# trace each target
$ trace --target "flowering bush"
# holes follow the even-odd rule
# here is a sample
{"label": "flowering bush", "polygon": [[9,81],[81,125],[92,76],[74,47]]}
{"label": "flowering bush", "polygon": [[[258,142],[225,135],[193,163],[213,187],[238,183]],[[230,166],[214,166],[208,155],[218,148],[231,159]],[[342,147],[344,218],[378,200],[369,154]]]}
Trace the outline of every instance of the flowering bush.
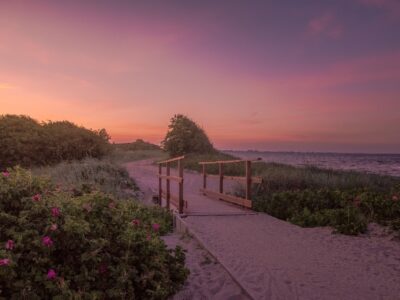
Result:
{"label": "flowering bush", "polygon": [[13,299],[98,299],[164,299],[175,292],[185,280],[188,272],[184,267],[184,253],[179,247],[169,251],[158,235],[167,233],[171,227],[171,215],[160,208],[144,207],[133,201],[119,201],[99,192],[93,192],[77,196],[55,190],[50,183],[34,176],[20,168],[15,168],[6,176],[0,176],[0,298]]}

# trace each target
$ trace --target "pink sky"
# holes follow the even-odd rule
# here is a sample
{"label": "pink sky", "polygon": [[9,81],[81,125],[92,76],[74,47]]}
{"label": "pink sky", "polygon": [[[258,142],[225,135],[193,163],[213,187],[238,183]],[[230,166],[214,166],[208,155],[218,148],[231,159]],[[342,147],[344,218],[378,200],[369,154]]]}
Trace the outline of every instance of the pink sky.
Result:
{"label": "pink sky", "polygon": [[125,1],[0,1],[0,114],[25,114],[39,120],[68,120],[93,129],[106,128],[114,141],[130,141],[140,137],[158,144],[165,135],[170,118],[177,113],[186,114],[203,126],[216,146],[223,149],[246,149],[302,151],[377,152],[400,152],[400,38],[398,32],[400,16],[396,1],[371,0],[338,1],[333,4],[304,5],[288,0],[274,3],[229,1],[218,3],[205,1],[196,5],[181,1],[161,2],[152,6]]}

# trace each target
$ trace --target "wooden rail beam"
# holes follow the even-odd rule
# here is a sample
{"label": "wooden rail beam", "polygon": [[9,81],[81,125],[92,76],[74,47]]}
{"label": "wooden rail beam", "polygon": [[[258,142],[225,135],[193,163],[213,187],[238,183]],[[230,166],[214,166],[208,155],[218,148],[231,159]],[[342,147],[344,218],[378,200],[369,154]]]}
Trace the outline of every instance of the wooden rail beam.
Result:
{"label": "wooden rail beam", "polygon": [[166,164],[166,189],[167,195],[166,199],[167,203],[167,209],[171,208],[170,207],[170,176],[170,164],[168,161]]}
{"label": "wooden rail beam", "polygon": [[234,163],[238,163],[242,162],[247,161],[257,162],[262,160],[262,158],[255,158],[257,159],[249,160],[238,159],[236,160],[230,160],[212,161],[207,161],[199,162],[200,165],[211,164],[223,164]]}
{"label": "wooden rail beam", "polygon": [[185,156],[179,156],[181,157],[177,157],[162,161],[158,162],[158,164],[164,164],[172,162],[181,160],[185,158]]}
{"label": "wooden rail beam", "polygon": [[[184,203],[183,196],[183,181],[180,181],[179,184],[179,214],[183,214]],[[179,161],[178,159],[178,176],[182,178],[183,178],[183,166],[181,158]]]}
{"label": "wooden rail beam", "polygon": [[252,201],[247,199],[242,198],[217,192],[205,189],[201,189],[201,192],[207,196],[218,200],[223,200],[227,202],[233,203],[247,208],[251,208],[252,206]]}

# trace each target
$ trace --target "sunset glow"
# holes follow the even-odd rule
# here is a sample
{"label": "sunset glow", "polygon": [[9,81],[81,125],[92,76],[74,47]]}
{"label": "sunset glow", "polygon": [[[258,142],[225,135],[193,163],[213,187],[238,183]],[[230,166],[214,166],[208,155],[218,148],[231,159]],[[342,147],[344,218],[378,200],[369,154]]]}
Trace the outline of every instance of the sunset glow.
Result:
{"label": "sunset glow", "polygon": [[217,148],[298,151],[375,152],[400,153],[400,2],[396,0],[278,1],[0,1],[0,114],[26,114],[38,120],[68,120],[93,129],[106,128],[115,142],[130,141],[141,138],[158,144],[165,135],[170,118],[177,113],[186,114],[202,125]]}

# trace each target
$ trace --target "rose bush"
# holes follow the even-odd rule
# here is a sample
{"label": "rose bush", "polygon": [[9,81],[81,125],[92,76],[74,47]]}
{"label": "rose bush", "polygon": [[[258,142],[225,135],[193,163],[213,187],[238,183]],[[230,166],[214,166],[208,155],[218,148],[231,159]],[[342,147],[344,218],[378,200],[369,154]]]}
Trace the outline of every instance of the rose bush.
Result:
{"label": "rose bush", "polygon": [[0,298],[11,299],[165,299],[176,291],[186,279],[188,272],[184,266],[185,255],[180,247],[169,251],[158,235],[164,234],[170,230],[172,221],[170,214],[163,209],[145,207],[132,200],[119,201],[99,192],[92,192],[76,196],[72,193],[57,191],[50,182],[33,176],[21,167],[6,171],[8,176],[0,176]]}

